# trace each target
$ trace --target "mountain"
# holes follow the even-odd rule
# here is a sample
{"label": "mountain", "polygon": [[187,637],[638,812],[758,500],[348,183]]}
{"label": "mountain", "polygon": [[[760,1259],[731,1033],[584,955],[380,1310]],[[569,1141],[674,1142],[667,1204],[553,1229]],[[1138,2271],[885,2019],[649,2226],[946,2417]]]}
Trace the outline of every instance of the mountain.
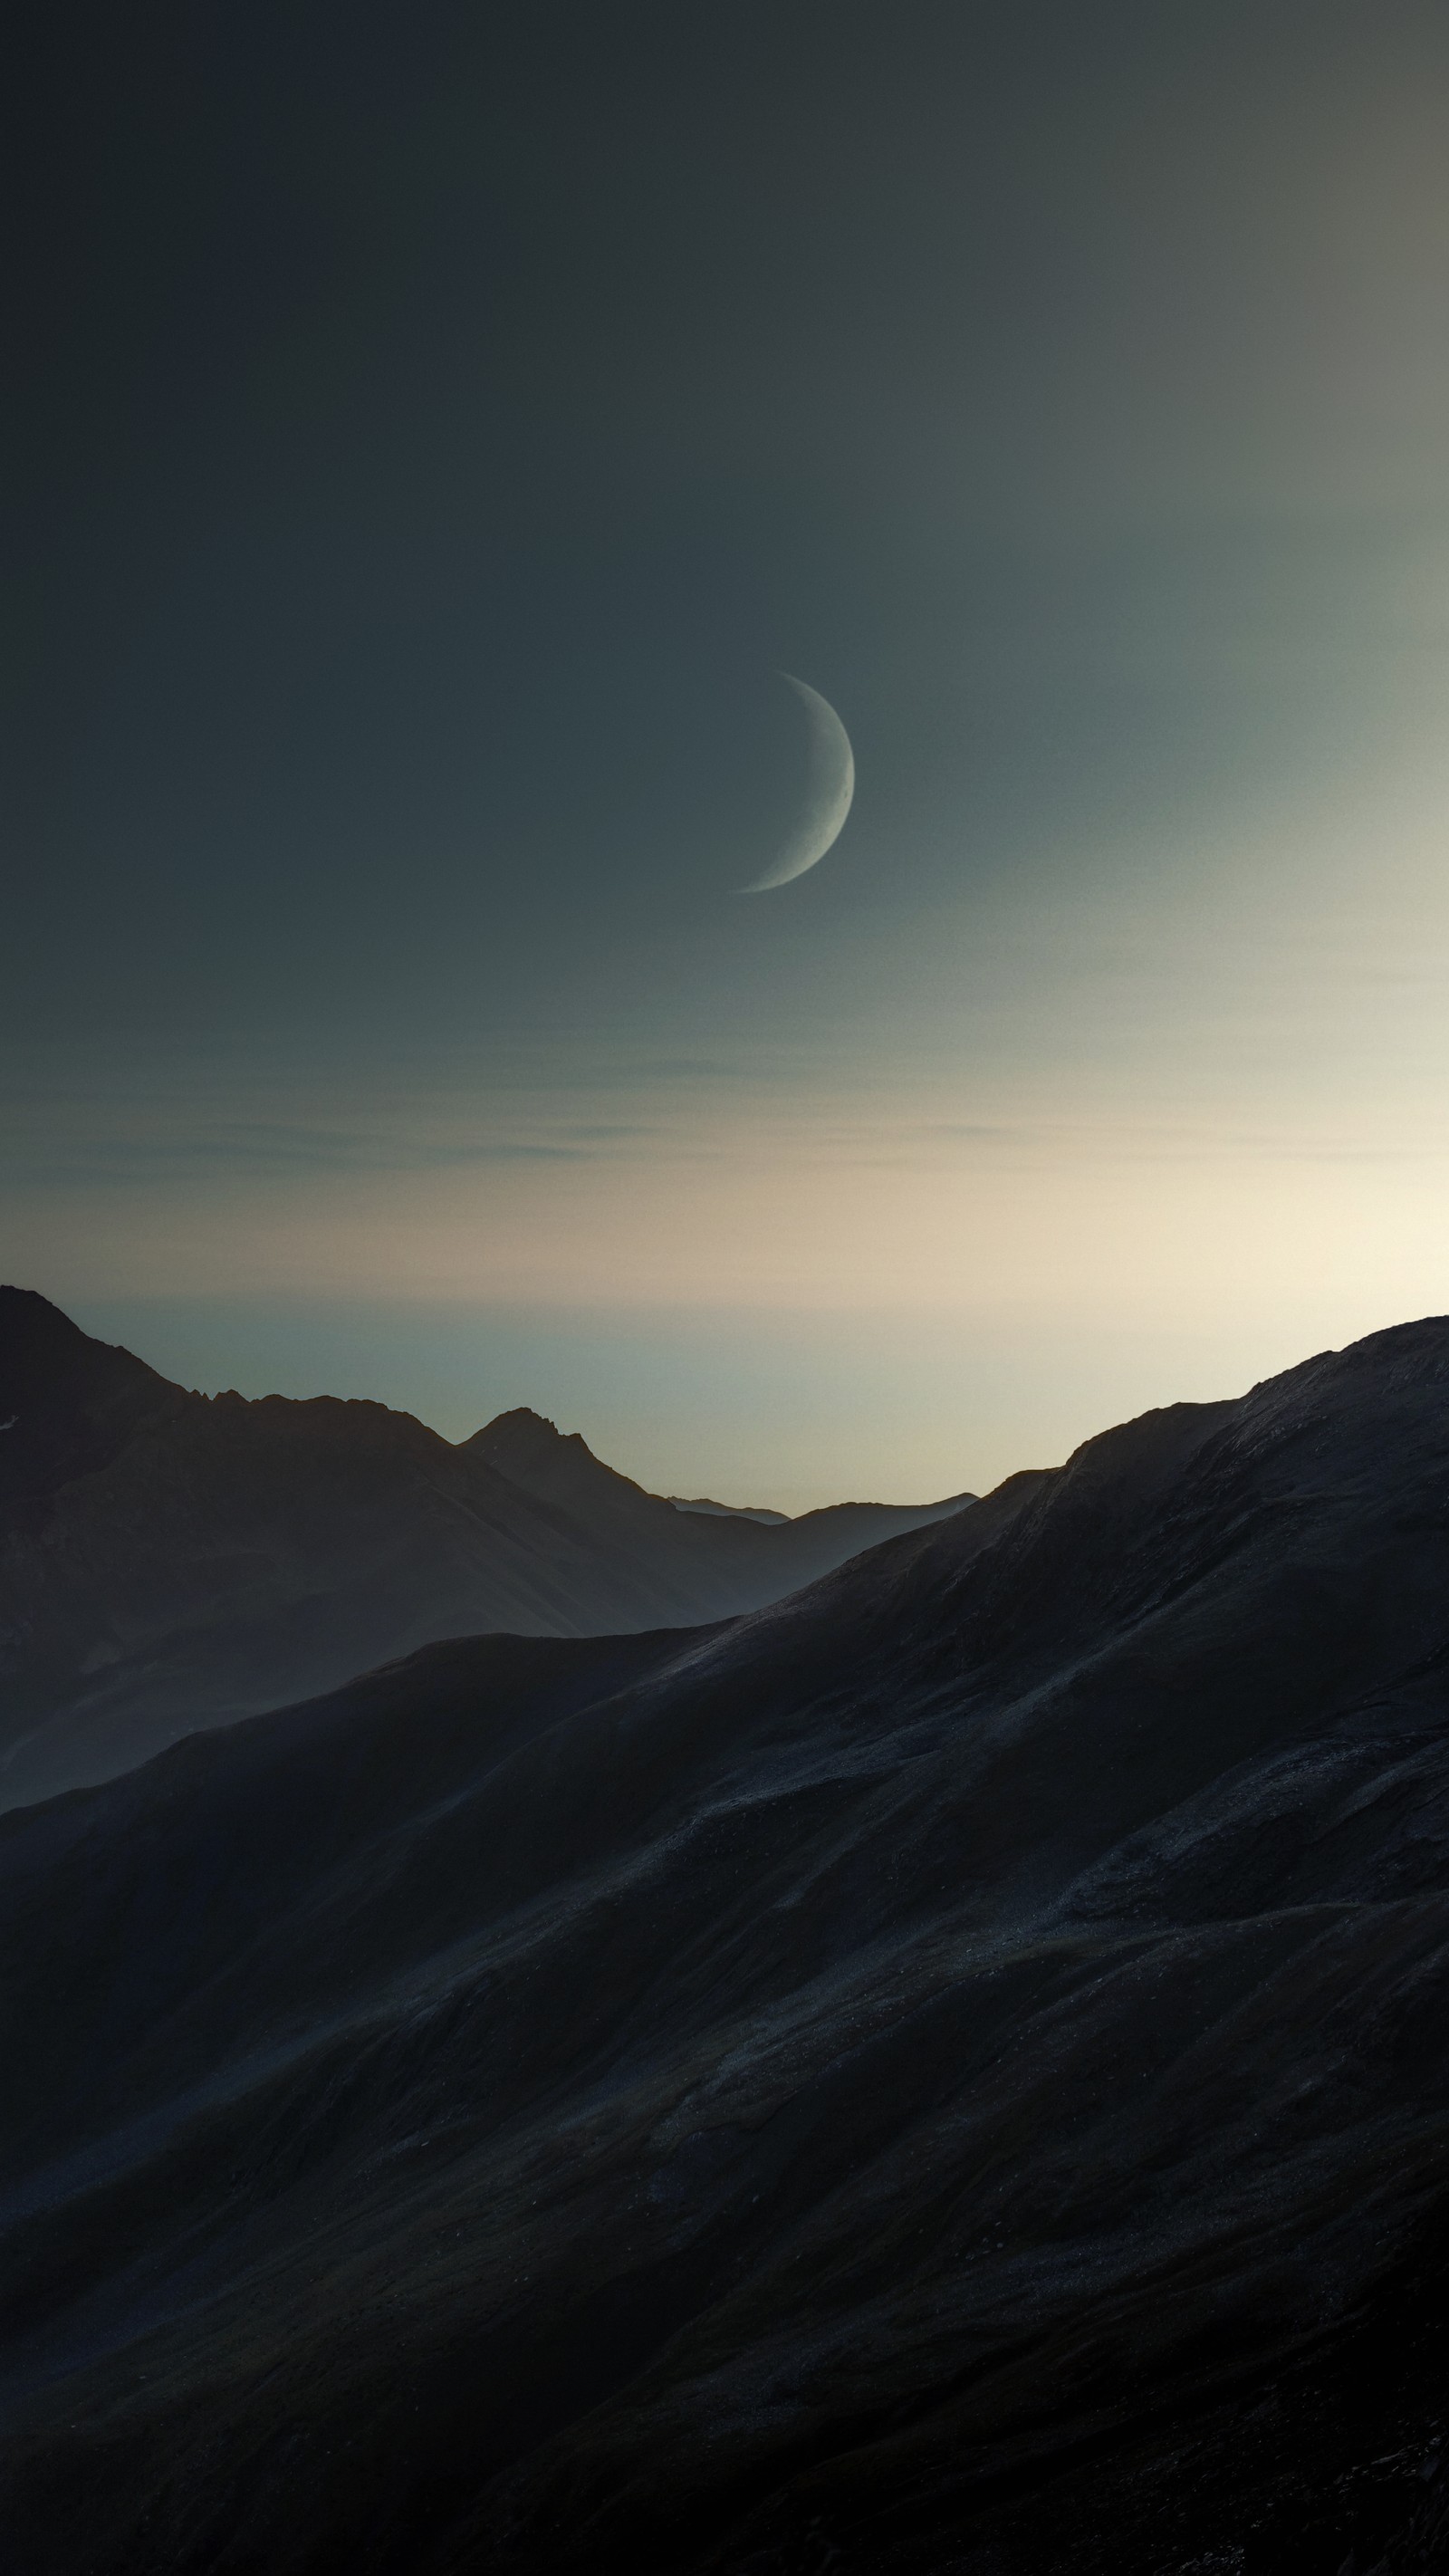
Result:
{"label": "mountain", "polygon": [[956,1508],[967,1496],[917,1508],[850,1504],[777,1525],[678,1514],[530,1412],[508,1413],[459,1446],[380,1404],[189,1395],[125,1352],[93,1340],[34,1292],[0,1288],[0,1808],[115,1774],[189,1731],[308,1696],[430,1640],[486,1630],[569,1635],[697,1625],[775,1600],[896,1529],[910,1529]]}
{"label": "mountain", "polygon": [[[734,1591],[747,1565],[770,1569],[762,1587],[727,1605],[729,1610],[765,1605],[881,1541],[951,1515],[976,1498],[964,1492],[927,1505],[899,1506],[852,1502],[822,1507],[792,1520],[781,1514],[654,1496],[597,1460],[579,1434],[560,1435],[552,1424],[524,1407],[500,1416],[462,1446],[521,1490],[569,1513],[594,1532],[649,1552],[678,1544],[662,1517],[662,1509],[761,1527],[768,1533],[763,1543],[717,1538],[705,1561],[717,1561]],[[691,1569],[699,1562],[699,1542],[691,1536],[680,1561]],[[724,1606],[716,1601],[709,1615],[719,1614]]]}
{"label": "mountain", "polygon": [[0,2206],[10,2289],[3,2404],[13,2563],[59,2576],[839,2576],[1405,2576],[1445,2563],[1449,2482],[1449,1321],[1433,1320],[1318,1358],[1234,1402],[1170,1408],[1092,1440],[1063,1467],[878,1548],[789,1600],[692,1636],[450,1642],[295,1710],[192,1738],[126,1778],[0,1819],[0,2060],[8,2071]]}

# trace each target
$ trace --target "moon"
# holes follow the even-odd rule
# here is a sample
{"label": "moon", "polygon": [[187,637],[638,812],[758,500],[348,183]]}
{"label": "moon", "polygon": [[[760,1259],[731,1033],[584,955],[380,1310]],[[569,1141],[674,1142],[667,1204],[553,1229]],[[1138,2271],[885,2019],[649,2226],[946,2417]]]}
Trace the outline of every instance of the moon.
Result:
{"label": "moon", "polygon": [[809,730],[809,781],[806,808],[773,864],[741,892],[754,893],[778,888],[811,869],[833,845],[846,821],[854,795],[855,767],[851,743],[839,716],[825,698],[807,683],[784,671],[779,674],[798,695],[805,709]]}

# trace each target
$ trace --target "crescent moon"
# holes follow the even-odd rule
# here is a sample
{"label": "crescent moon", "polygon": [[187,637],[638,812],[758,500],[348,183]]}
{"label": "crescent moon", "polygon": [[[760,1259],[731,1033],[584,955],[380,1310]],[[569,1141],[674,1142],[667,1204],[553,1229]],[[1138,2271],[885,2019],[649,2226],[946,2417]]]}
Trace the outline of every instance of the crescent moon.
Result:
{"label": "crescent moon", "polygon": [[786,672],[780,673],[804,704],[809,727],[809,782],[806,809],[771,867],[741,892],[752,893],[772,890],[787,883],[813,867],[833,845],[846,821],[853,798],[855,778],[854,753],[843,723],[829,702],[808,684]]}

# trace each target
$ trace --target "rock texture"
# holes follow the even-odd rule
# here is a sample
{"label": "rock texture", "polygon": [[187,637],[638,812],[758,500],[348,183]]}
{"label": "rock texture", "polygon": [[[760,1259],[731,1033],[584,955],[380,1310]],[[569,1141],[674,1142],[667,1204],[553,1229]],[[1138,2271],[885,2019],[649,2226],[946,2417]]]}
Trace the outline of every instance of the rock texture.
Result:
{"label": "rock texture", "polygon": [[1235,1403],[1156,1413],[1088,1444],[1062,1470],[876,1550],[787,1602],[698,1637],[452,1643],[302,1709],[193,1739],[127,1778],[0,1823],[10,2515],[17,2566],[69,2576],[570,2576],[663,2568],[688,2576],[1335,2576],[1442,2566],[1449,2104],[1449,1322],[1428,1322],[1313,1361]]}
{"label": "rock texture", "polygon": [[189,1730],[299,1699],[433,1639],[488,1630],[569,1635],[695,1625],[779,1598],[895,1530],[917,1527],[970,1498],[913,1508],[850,1504],[775,1526],[677,1513],[528,1411],[506,1414],[461,1446],[378,1404],[188,1395],[127,1353],[92,1340],[35,1293],[0,1290],[0,1808],[118,1773]]}

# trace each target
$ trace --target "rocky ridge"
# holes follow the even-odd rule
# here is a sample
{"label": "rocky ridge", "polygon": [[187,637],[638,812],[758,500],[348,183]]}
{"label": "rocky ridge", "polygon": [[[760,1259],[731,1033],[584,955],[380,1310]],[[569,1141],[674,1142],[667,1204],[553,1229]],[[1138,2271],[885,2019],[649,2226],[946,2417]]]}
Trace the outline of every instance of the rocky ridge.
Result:
{"label": "rocky ridge", "polygon": [[434,1648],[310,1706],[191,1739],[127,1778],[0,1822],[0,2012],[11,2091],[0,2208],[12,2284],[6,2471],[21,2559],[56,2576],[569,2576],[653,2566],[725,2576],[1332,2576],[1439,2564],[1449,2179],[1449,1322],[1431,1320],[1319,1358],[1231,1404],[1175,1407],[1090,1441],[1064,1468],[878,1548],[789,1600],[692,1637],[467,1641]]}

